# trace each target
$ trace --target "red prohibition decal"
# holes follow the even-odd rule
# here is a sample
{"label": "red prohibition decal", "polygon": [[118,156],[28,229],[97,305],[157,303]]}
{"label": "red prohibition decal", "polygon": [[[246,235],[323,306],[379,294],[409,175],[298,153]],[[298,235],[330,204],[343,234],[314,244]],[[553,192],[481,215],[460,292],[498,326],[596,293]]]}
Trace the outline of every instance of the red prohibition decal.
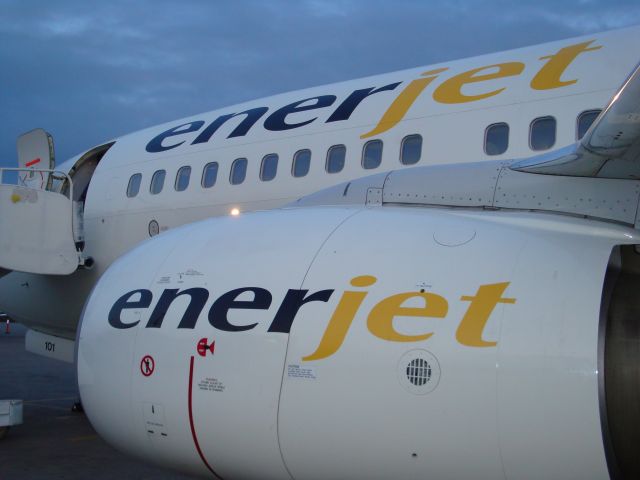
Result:
{"label": "red prohibition decal", "polygon": [[154,371],[155,367],[155,362],[153,358],[149,355],[145,355],[141,360],[140,365],[140,369],[142,374],[146,377],[150,376]]}
{"label": "red prohibition decal", "polygon": [[200,356],[204,357],[208,354],[206,353],[209,352],[213,355],[214,354],[215,346],[215,340],[212,340],[211,344],[208,344],[208,340],[207,338],[203,338],[198,341],[197,346],[197,352]]}

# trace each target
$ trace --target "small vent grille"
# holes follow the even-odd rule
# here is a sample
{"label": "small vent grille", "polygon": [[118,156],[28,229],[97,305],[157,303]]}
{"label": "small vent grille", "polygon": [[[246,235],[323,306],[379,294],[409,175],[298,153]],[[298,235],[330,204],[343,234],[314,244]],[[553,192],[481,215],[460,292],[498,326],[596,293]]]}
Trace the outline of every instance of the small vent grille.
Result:
{"label": "small vent grille", "polygon": [[408,380],[414,385],[418,386],[422,386],[426,384],[431,379],[432,373],[432,368],[427,361],[421,358],[418,358],[411,361],[406,368],[406,372]]}
{"label": "small vent grille", "polygon": [[429,393],[436,389],[440,381],[442,372],[437,358],[431,353],[422,349],[415,349],[407,352],[401,357],[397,365],[397,372],[400,383],[408,392],[417,395],[421,395]]}

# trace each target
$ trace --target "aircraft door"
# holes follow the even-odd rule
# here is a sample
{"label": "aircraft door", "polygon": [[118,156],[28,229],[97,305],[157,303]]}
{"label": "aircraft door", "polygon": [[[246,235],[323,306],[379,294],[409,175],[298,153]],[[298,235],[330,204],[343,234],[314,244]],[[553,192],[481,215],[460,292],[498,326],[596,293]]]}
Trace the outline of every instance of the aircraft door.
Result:
{"label": "aircraft door", "polygon": [[[0,232],[0,268],[30,273],[67,275],[73,273],[81,264],[88,268],[94,261],[82,254],[84,246],[83,219],[83,204],[93,172],[103,155],[113,143],[97,147],[80,158],[69,172],[53,170],[55,164],[52,137],[42,129],[37,129],[20,136],[17,141],[19,168],[0,168],[0,214],[4,227]],[[17,175],[17,185],[16,177],[4,179],[5,173]]]}
{"label": "aircraft door", "polygon": [[[92,177],[99,163],[105,154],[114,143],[113,142],[95,148],[84,154],[74,165],[69,172],[69,176],[73,182],[73,195],[72,193],[74,224],[74,237],[77,247],[81,252],[84,248],[84,208],[88,193]],[[63,193],[68,194],[68,186],[63,186]]]}
{"label": "aircraft door", "polygon": [[19,184],[28,188],[44,190],[49,189],[51,182],[51,173],[44,170],[53,170],[55,166],[54,148],[52,136],[42,129],[35,129],[18,137],[17,142],[18,164],[19,169],[27,169],[19,172]]}

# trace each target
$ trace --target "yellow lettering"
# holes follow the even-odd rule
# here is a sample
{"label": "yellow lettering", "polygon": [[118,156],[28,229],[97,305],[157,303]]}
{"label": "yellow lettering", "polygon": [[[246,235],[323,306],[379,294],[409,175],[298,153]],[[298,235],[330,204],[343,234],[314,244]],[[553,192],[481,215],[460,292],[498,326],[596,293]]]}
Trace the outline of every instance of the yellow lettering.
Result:
{"label": "yellow lettering", "polygon": [[[470,102],[479,100],[494,96],[502,92],[506,88],[502,88],[485,93],[476,95],[463,95],[462,88],[465,84],[474,83],[512,76],[521,74],[525,67],[524,63],[518,62],[508,62],[474,69],[455,76],[448,79],[444,82],[434,91],[433,98],[440,103],[453,104]],[[480,74],[480,72],[491,69],[495,69],[490,73]]]}
{"label": "yellow lettering", "polygon": [[[384,299],[377,304],[371,311],[368,317],[367,324],[368,328],[372,334],[384,340],[399,342],[412,342],[425,340],[431,337],[434,333],[428,333],[420,335],[405,335],[397,332],[393,326],[393,321],[396,316],[425,317],[432,318],[444,318],[448,310],[448,305],[446,299],[438,295],[431,293],[421,293],[409,292],[394,295]],[[402,307],[403,303],[412,298],[420,298],[424,299],[425,306],[419,308],[413,307]]]}
{"label": "yellow lettering", "polygon": [[581,53],[600,49],[602,46],[597,46],[588,48],[595,40],[590,41],[574,45],[560,49],[556,54],[541,57],[540,60],[548,60],[531,81],[531,88],[538,90],[545,90],[557,88],[577,83],[577,79],[562,81],[561,77],[567,68],[575,59]]}
{"label": "yellow lettering", "polygon": [[380,134],[392,128],[403,119],[405,115],[417,98],[430,83],[436,78],[438,74],[448,69],[446,67],[425,72],[420,75],[426,78],[417,79],[410,82],[407,86],[398,96],[383,115],[378,124],[370,131],[360,136],[363,139]]}
{"label": "yellow lettering", "polygon": [[[356,291],[345,291],[340,300],[330,320],[318,347],[315,352],[302,358],[303,361],[319,360],[333,355],[341,346],[357,312],[368,292]],[[354,277],[351,281],[351,285],[357,287],[366,287],[374,284],[378,280],[374,277],[369,275]]]}
{"label": "yellow lettering", "polygon": [[497,345],[497,342],[489,342],[482,340],[482,333],[491,314],[498,303],[514,304],[517,300],[513,298],[502,298],[502,295],[510,283],[508,282],[480,286],[475,296],[462,296],[460,300],[471,302],[456,332],[456,339],[463,345],[475,347],[491,347]]}

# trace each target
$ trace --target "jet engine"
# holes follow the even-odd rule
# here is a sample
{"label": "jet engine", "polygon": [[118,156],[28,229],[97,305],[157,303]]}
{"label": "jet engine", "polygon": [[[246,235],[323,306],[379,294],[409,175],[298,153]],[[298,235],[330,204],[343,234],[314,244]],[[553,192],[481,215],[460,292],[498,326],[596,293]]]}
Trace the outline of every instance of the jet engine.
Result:
{"label": "jet engine", "polygon": [[211,478],[380,479],[579,479],[638,478],[639,396],[640,263],[633,245],[640,242],[636,230],[612,224],[545,213],[425,208],[405,204],[356,208],[345,206],[295,208],[212,219],[182,227],[150,239],[115,262],[101,278],[85,306],[77,343],[78,380],[84,409],[100,436],[122,451],[174,469]]}

